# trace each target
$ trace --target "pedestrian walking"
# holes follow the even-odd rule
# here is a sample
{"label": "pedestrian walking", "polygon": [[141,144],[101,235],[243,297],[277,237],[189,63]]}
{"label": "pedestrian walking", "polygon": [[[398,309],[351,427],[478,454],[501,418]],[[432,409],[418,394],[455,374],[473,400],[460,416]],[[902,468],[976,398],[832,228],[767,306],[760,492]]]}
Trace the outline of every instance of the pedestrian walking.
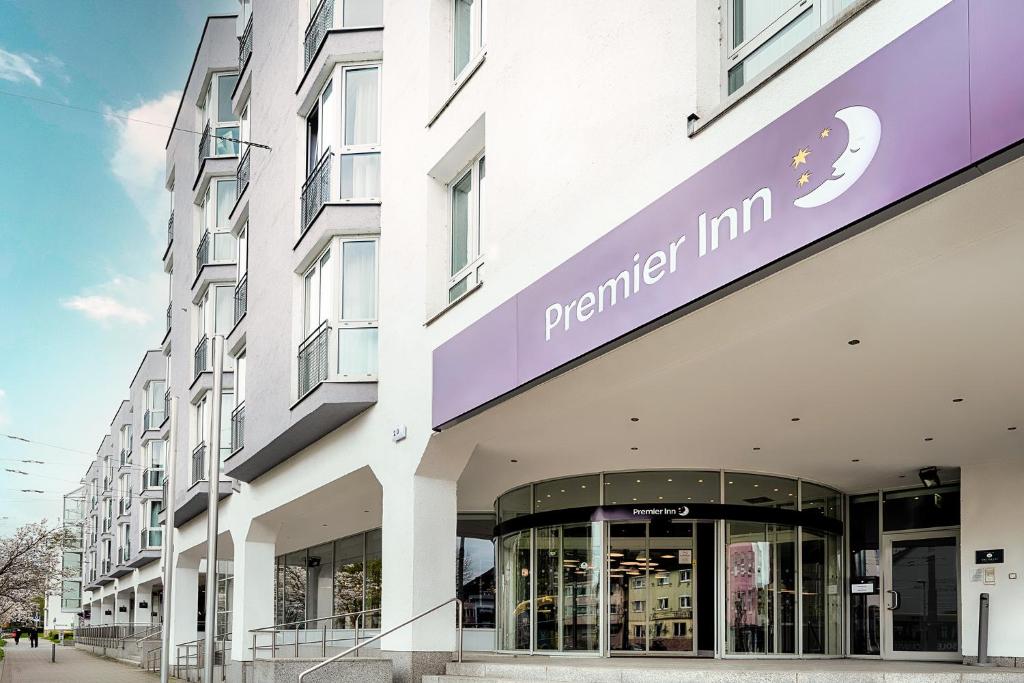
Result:
{"label": "pedestrian walking", "polygon": [[30,646],[34,648],[38,647],[38,630],[35,626],[31,626],[29,630]]}
{"label": "pedestrian walking", "polygon": [[16,627],[14,631],[14,635],[15,645],[20,644],[21,631],[20,627]]}

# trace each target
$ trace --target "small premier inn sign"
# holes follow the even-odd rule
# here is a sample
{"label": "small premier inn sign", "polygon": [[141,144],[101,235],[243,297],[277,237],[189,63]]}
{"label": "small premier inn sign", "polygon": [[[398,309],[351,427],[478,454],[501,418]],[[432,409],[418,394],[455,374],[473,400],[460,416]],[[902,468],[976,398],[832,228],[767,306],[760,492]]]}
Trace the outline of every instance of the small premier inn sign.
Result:
{"label": "small premier inn sign", "polygon": [[1024,25],[1024,2],[954,0],[535,282],[438,347],[433,353],[433,426],[439,429],[515,390],[813,244],[962,170],[1024,138],[1024,70],[1006,68],[1016,62],[1020,27]]}

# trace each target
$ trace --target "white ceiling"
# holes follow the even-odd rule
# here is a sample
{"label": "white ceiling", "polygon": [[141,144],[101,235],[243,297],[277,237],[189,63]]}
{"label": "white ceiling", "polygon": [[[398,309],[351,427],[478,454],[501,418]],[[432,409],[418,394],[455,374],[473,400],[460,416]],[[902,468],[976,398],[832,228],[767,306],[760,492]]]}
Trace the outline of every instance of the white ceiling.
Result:
{"label": "white ceiling", "polygon": [[459,482],[459,510],[490,509],[497,494],[520,483],[573,473],[638,468],[730,468],[804,476],[851,492],[917,483],[917,470],[927,464],[955,468],[965,462],[1024,457],[1024,223],[1016,204],[1024,179],[1024,161],[1017,161],[949,192],[886,223],[862,233],[509,400],[437,436],[477,444]]}

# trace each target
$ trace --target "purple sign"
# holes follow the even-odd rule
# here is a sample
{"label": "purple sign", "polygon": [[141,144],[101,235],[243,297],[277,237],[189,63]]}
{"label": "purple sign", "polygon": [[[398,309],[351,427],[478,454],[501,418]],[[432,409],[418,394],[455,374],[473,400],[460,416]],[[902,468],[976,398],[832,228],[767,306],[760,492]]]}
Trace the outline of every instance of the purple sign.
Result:
{"label": "purple sign", "polygon": [[[971,60],[993,64],[1015,42],[980,33],[974,50],[968,34],[968,12],[989,16],[993,25],[1000,23],[992,2],[959,0],[943,8],[609,232],[436,349],[433,358],[433,423],[436,428],[565,364],[811,244],[962,169],[984,156],[1024,137],[1024,118],[1008,124],[1024,102],[1024,87],[1009,94],[992,73],[977,79]],[[1006,123],[1000,134],[972,147],[972,122],[987,119]],[[975,97],[971,77],[985,86]]]}

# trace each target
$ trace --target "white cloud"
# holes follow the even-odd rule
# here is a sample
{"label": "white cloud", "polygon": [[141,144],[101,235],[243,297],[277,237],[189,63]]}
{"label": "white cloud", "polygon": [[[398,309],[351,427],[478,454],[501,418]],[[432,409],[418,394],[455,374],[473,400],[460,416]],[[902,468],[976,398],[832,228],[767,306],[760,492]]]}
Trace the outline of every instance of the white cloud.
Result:
{"label": "white cloud", "polygon": [[[165,145],[169,131],[165,126],[172,126],[180,96],[180,92],[171,92],[152,100],[146,101],[132,108],[119,110],[108,109],[107,121],[114,129],[116,136],[114,151],[109,161],[111,170],[145,219],[147,229],[155,236],[166,226],[169,210],[169,200],[164,186],[166,162]],[[124,117],[137,120],[131,121],[119,117]]]}
{"label": "white cloud", "polygon": [[37,86],[42,86],[42,79],[36,70],[36,66],[40,62],[36,58],[24,53],[20,54],[7,51],[0,47],[0,79],[16,83],[30,81]]}
{"label": "white cloud", "polygon": [[87,288],[77,294],[61,299],[59,303],[63,308],[81,313],[90,319],[104,324],[121,323],[145,325],[155,318],[153,314],[166,304],[166,293],[167,283],[166,276],[162,271],[156,270],[142,279],[121,275],[115,275],[109,280],[97,286]]}

